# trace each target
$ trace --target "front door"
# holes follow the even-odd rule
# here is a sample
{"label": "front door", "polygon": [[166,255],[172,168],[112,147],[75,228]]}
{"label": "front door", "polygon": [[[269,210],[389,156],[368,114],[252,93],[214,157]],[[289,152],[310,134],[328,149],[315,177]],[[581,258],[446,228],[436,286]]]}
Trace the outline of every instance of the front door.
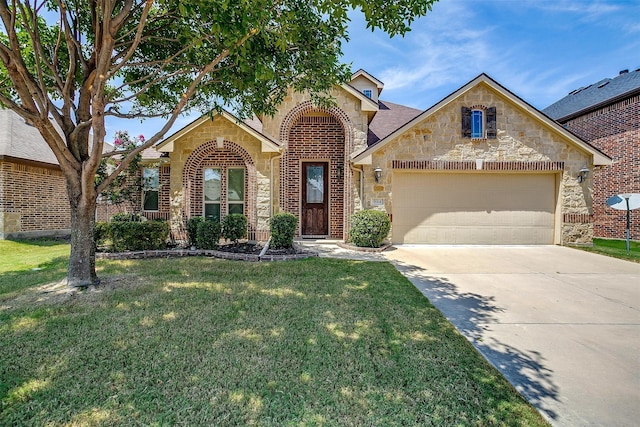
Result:
{"label": "front door", "polygon": [[302,178],[302,236],[325,236],[329,234],[328,225],[328,163],[324,162],[310,162],[302,164],[303,173]]}

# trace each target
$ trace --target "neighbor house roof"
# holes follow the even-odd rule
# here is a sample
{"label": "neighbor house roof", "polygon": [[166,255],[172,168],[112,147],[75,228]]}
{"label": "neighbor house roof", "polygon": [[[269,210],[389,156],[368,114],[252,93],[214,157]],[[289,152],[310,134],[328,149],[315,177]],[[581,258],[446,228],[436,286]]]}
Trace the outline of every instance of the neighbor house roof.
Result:
{"label": "neighbor house roof", "polygon": [[570,119],[587,113],[618,101],[640,93],[640,68],[634,71],[630,72],[626,70],[621,71],[619,75],[612,79],[606,78],[586,87],[581,87],[571,92],[566,96],[541,111],[550,117],[560,122],[564,122]]}
{"label": "neighbor house roof", "polygon": [[456,91],[446,97],[442,100],[396,129],[380,140],[358,154],[352,157],[352,161],[356,164],[368,164],[371,160],[371,155],[375,152],[400,136],[405,132],[423,121],[423,120],[441,110],[456,99],[477,86],[482,84],[491,88],[510,100],[520,108],[528,113],[542,124],[546,126],[562,136],[583,150],[593,155],[594,165],[607,165],[611,163],[611,158],[595,147],[584,141],[574,134],[565,129],[559,124],[501,85],[487,75],[483,73]]}
{"label": "neighbor house roof", "polygon": [[[37,128],[26,123],[18,114],[11,110],[0,107],[0,159],[7,159],[13,161],[29,161],[51,166],[59,166],[59,162],[53,152],[39,132]],[[111,152],[115,147],[108,142],[104,142],[103,149],[103,153]],[[58,132],[62,133],[60,129],[55,122],[52,122]]]}
{"label": "neighbor house roof", "polygon": [[15,160],[20,159],[52,165],[58,165],[58,162],[54,154],[35,127],[29,125],[16,113],[9,109],[0,108],[0,158],[7,158]]}

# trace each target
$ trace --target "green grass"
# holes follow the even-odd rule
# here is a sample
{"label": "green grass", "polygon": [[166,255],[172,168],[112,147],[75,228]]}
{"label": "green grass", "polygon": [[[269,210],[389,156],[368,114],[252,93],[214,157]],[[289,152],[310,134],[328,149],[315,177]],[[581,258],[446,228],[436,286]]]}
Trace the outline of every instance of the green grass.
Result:
{"label": "green grass", "polygon": [[626,246],[626,240],[619,240],[601,239],[593,238],[593,247],[578,247],[580,249],[591,252],[631,261],[640,262],[640,242],[634,241],[630,241],[630,251],[627,253]]}
{"label": "green grass", "polygon": [[[245,263],[203,258],[98,262],[103,285],[96,290],[71,295],[52,286],[37,286],[31,276],[47,271],[51,282],[60,279],[58,267],[32,272],[28,265],[0,273],[0,280],[28,281],[35,285],[0,292],[0,425],[155,425],[366,426],[434,425],[523,426],[548,424],[405,278],[387,263],[321,259],[275,263]],[[60,255],[55,247],[32,265],[45,266]]]}
{"label": "green grass", "polygon": [[67,269],[70,246],[62,241],[47,240],[15,241],[0,240],[0,301],[16,296],[22,290],[40,284],[64,278]]}

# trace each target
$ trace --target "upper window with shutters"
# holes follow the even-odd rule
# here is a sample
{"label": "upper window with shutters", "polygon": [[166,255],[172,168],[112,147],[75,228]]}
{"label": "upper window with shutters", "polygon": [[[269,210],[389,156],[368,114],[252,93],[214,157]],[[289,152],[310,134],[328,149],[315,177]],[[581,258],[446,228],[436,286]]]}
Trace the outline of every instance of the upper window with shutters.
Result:
{"label": "upper window with shutters", "polygon": [[496,108],[492,107],[488,108],[483,106],[475,106],[471,107],[462,107],[462,136],[467,138],[478,139],[494,139],[497,137],[496,118]]}

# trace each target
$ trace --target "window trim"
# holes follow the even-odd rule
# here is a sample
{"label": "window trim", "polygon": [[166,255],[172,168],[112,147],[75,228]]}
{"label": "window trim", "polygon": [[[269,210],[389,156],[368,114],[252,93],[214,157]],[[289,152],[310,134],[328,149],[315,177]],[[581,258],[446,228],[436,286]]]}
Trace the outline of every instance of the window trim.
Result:
{"label": "window trim", "polygon": [[[222,205],[223,183],[223,168],[218,166],[211,166],[207,167],[203,167],[202,170],[202,216],[207,219],[206,210],[208,205],[218,205],[219,216],[218,220],[221,221],[222,217]],[[219,173],[220,187],[219,192],[220,192],[218,201],[207,201],[206,198],[206,170],[218,171]]]}
{"label": "window trim", "polygon": [[471,139],[485,139],[485,117],[484,110],[476,108],[471,110]]}
{"label": "window trim", "polygon": [[[247,196],[247,168],[243,166],[204,166],[201,173],[202,179],[202,216],[206,218],[206,211],[207,205],[219,205],[219,221],[229,214],[231,206],[242,206],[242,214],[246,216]],[[209,201],[205,200],[205,184],[206,186],[205,173],[206,170],[215,170],[219,171],[220,177],[220,200],[216,201]],[[242,175],[243,195],[242,200],[229,200],[229,173],[234,170],[242,170]]]}
{"label": "window trim", "polygon": [[373,90],[371,89],[363,89],[362,92],[367,98],[372,99],[373,99]]}
{"label": "window trim", "polygon": [[[142,197],[141,199],[143,212],[159,212],[160,202],[160,169],[157,167],[143,167],[142,172],[141,181],[142,179]],[[157,179],[154,186],[148,187],[146,183],[145,171],[150,170],[155,171],[156,177]],[[146,202],[147,194],[156,192],[156,209],[146,209]]]}
{"label": "window trim", "polygon": [[[246,167],[237,167],[230,167],[226,168],[227,179],[226,182],[227,215],[230,213],[230,209],[231,205],[242,205],[242,214],[245,215],[246,209]],[[233,170],[242,170],[242,176],[243,196],[241,201],[233,200],[232,202],[229,198],[229,193],[228,189],[229,183],[229,173]]]}

